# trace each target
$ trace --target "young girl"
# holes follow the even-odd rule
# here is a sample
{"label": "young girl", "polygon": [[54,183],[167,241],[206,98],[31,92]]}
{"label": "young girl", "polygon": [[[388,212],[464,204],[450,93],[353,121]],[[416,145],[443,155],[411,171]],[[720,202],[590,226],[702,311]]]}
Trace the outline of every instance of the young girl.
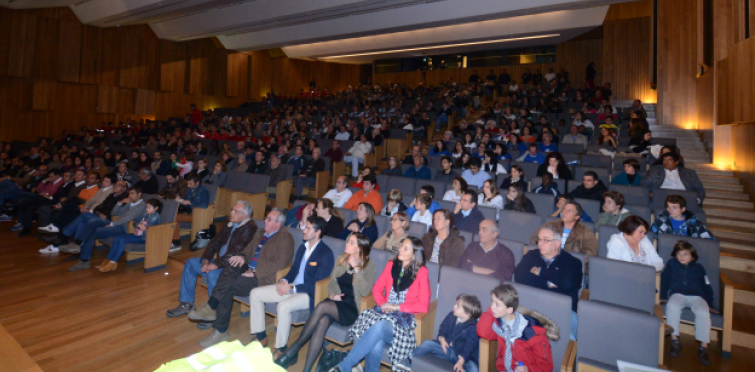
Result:
{"label": "young girl", "polygon": [[452,183],[452,189],[445,192],[443,199],[445,201],[451,201],[457,203],[459,203],[461,199],[468,186],[465,180],[461,177],[455,177]]}
{"label": "young girl", "polygon": [[667,324],[674,329],[668,355],[674,359],[680,355],[682,346],[679,340],[679,331],[681,311],[685,308],[690,308],[695,316],[695,337],[701,344],[697,352],[700,363],[707,366],[711,364],[708,352],[708,346],[710,335],[710,312],[719,313],[713,306],[713,291],[706,275],[705,268],[697,262],[698,256],[696,248],[688,242],[681,240],[676,243],[671,254],[671,258],[667,263],[661,274],[661,290],[660,295],[661,303],[667,303],[666,310]]}
{"label": "young girl", "polygon": [[518,211],[530,213],[537,213],[534,206],[530,199],[525,196],[525,192],[521,185],[514,183],[509,187],[508,192],[506,196],[507,199],[505,207],[502,209],[509,210]]}
{"label": "young girl", "polygon": [[497,210],[503,209],[504,205],[503,198],[495,185],[494,181],[490,180],[485,180],[483,186],[483,192],[478,195],[478,206],[491,207]]}
{"label": "young girl", "polygon": [[145,244],[147,231],[148,227],[160,224],[160,212],[162,208],[162,202],[157,199],[151,199],[147,201],[146,212],[141,218],[134,219],[133,223],[135,229],[134,233],[121,235],[116,237],[111,246],[106,259],[97,267],[99,271],[104,273],[117,270],[117,262],[125,249],[127,244]]}
{"label": "young girl", "polygon": [[524,172],[523,168],[519,165],[511,165],[511,173],[510,171],[511,176],[505,179],[500,186],[500,189],[508,190],[512,184],[519,184],[524,191],[528,188],[528,184],[524,180]]}

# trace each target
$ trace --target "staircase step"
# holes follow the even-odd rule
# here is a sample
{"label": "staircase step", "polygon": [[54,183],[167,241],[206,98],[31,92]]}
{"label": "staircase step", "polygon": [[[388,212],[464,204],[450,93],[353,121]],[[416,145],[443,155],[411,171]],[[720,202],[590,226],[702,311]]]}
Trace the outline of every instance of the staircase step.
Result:
{"label": "staircase step", "polygon": [[722,241],[731,241],[738,244],[751,244],[751,242],[755,241],[755,234],[745,232],[733,231],[726,229],[721,228],[717,226],[711,226],[710,230],[714,236],[718,239]]}
{"label": "staircase step", "polygon": [[720,263],[720,267],[731,270],[751,273],[755,273],[755,260],[748,259],[744,259],[737,257],[725,255],[722,253]]}
{"label": "staircase step", "polygon": [[724,177],[707,175],[707,176],[699,178],[703,184],[728,184],[739,185],[740,183],[739,179],[735,177]]}
{"label": "staircase step", "polygon": [[708,217],[721,217],[728,220],[735,219],[740,219],[746,221],[755,221],[755,212],[734,210],[729,209],[713,208],[705,208],[704,211]]}
{"label": "staircase step", "polygon": [[745,190],[742,184],[738,185],[712,184],[708,184],[704,183],[703,184],[706,190],[706,196],[707,192],[711,192],[732,193],[736,192],[741,193]]}
{"label": "staircase step", "polygon": [[734,303],[733,310],[732,329],[737,332],[743,333],[749,335],[749,338],[755,337],[755,322],[751,321],[755,318],[755,306],[738,303]]}
{"label": "staircase step", "polygon": [[732,208],[749,210],[753,210],[754,206],[752,202],[741,200],[731,200],[712,198],[707,196],[703,203],[703,208]]}
{"label": "staircase step", "polygon": [[711,192],[708,190],[706,190],[706,198],[710,198],[729,200],[735,200],[748,201],[750,200],[749,195],[741,193],[731,192]]}
{"label": "staircase step", "polygon": [[[755,246],[754,246],[750,243],[745,244],[741,243],[737,243],[729,240],[720,240],[720,244],[721,248],[724,248],[732,250],[739,250],[755,252]],[[755,282],[753,282],[753,285],[755,285]]]}
{"label": "staircase step", "polygon": [[755,229],[755,221],[727,220],[727,219],[708,217],[706,223],[709,228],[731,228],[735,227]]}
{"label": "staircase step", "polygon": [[697,170],[704,169],[719,170],[719,169],[715,164],[709,163],[701,163],[695,162],[687,164],[687,162],[685,162],[685,166],[689,169]]}

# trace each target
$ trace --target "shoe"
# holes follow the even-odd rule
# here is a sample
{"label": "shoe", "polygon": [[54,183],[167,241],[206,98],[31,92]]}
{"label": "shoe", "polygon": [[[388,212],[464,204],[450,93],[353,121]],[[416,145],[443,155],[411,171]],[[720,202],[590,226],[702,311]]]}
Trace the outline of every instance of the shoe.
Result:
{"label": "shoe", "polygon": [[90,268],[91,265],[89,261],[85,262],[81,261],[78,261],[75,265],[68,268],[68,272],[73,272],[81,270]]}
{"label": "shoe", "polygon": [[213,322],[197,322],[197,328],[200,330],[207,330],[213,328]]}
{"label": "shoe", "polygon": [[167,311],[166,313],[167,317],[172,318],[188,314],[190,311],[194,309],[194,308],[193,304],[184,302],[182,302],[176,307]]}
{"label": "shoe", "polygon": [[335,366],[328,371],[329,372],[341,372],[340,367],[337,365]]}
{"label": "shoe", "polygon": [[211,333],[211,334],[199,341],[199,345],[204,348],[207,348],[216,344],[220,342],[225,341],[229,339],[229,335],[227,331],[222,333],[215,329]]}
{"label": "shoe", "polygon": [[38,230],[48,233],[58,233],[59,231],[59,229],[55,226],[52,224],[49,225],[44,227],[39,227]]}
{"label": "shoe", "polygon": [[52,234],[47,233],[43,234],[37,234],[38,239],[45,242],[49,244],[53,244],[58,243],[58,241],[57,234]]}
{"label": "shoe", "polygon": [[698,358],[700,363],[706,366],[710,366],[711,362],[708,351],[708,348],[704,347],[699,347],[697,351]]}
{"label": "shoe", "polygon": [[182,245],[180,244],[180,240],[179,242],[172,242],[170,247],[169,250],[171,252],[177,251],[182,249]]}
{"label": "shoe", "polygon": [[669,355],[671,358],[675,358],[679,357],[682,349],[682,346],[679,340],[672,340],[670,343],[669,351]]}
{"label": "shoe", "polygon": [[201,308],[195,309],[189,312],[188,317],[190,320],[211,322],[216,320],[216,314],[215,310],[210,307],[209,304],[205,304],[200,307]]}
{"label": "shoe", "polygon": [[77,261],[80,259],[80,255],[78,254],[74,254],[66,257],[65,260],[66,261],[70,262]]}
{"label": "shoe", "polygon": [[396,368],[400,370],[411,372],[411,369],[410,364],[407,359],[406,361],[397,362],[396,364]]}
{"label": "shoe", "polygon": [[105,259],[98,265],[94,267],[97,269],[99,269],[107,265],[110,261],[109,259]]}
{"label": "shoe", "polygon": [[52,244],[38,251],[41,253],[47,253],[45,254],[54,253],[58,253],[59,251],[59,249]]}
{"label": "shoe", "polygon": [[276,364],[285,369],[286,369],[290,366],[296,364],[298,360],[298,353],[294,354],[295,355],[291,356],[290,357],[288,353],[284,353],[278,358],[274,360],[275,364]]}
{"label": "shoe", "polygon": [[22,223],[18,223],[12,227],[11,230],[11,231],[15,232],[19,232],[19,231],[23,230],[24,227],[20,224]]}
{"label": "shoe", "polygon": [[0,215],[0,222],[3,222],[12,221],[12,219],[11,217],[4,214]]}
{"label": "shoe", "polygon": [[19,237],[25,237],[31,235],[32,233],[30,228],[23,228],[18,234]]}
{"label": "shoe", "polygon": [[99,271],[104,273],[109,272],[115,271],[117,268],[117,262],[110,261],[110,262],[100,268]]}
{"label": "shoe", "polygon": [[59,247],[59,251],[64,253],[73,254],[79,254],[80,252],[80,246],[74,243],[70,243],[60,246]]}

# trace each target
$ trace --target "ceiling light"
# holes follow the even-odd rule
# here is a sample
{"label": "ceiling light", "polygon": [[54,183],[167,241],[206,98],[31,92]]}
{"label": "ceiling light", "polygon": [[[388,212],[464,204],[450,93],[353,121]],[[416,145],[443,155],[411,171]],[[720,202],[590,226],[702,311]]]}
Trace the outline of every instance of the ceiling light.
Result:
{"label": "ceiling light", "polygon": [[422,50],[435,49],[452,47],[487,44],[506,42],[536,39],[554,37],[558,37],[561,35],[557,33],[555,34],[549,34],[512,38],[500,39],[484,41],[463,43],[441,45],[424,47],[401,49],[372,52],[360,53],[354,54],[319,57],[319,59],[332,59],[380,54],[404,52]]}

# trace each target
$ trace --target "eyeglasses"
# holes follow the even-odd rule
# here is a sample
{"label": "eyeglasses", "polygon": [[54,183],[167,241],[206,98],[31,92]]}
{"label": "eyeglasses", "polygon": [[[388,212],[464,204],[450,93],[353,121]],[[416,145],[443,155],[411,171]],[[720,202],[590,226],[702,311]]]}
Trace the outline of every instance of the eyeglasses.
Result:
{"label": "eyeglasses", "polygon": [[560,241],[557,239],[537,239],[537,243],[539,244],[540,243],[548,244],[547,243],[555,241]]}

